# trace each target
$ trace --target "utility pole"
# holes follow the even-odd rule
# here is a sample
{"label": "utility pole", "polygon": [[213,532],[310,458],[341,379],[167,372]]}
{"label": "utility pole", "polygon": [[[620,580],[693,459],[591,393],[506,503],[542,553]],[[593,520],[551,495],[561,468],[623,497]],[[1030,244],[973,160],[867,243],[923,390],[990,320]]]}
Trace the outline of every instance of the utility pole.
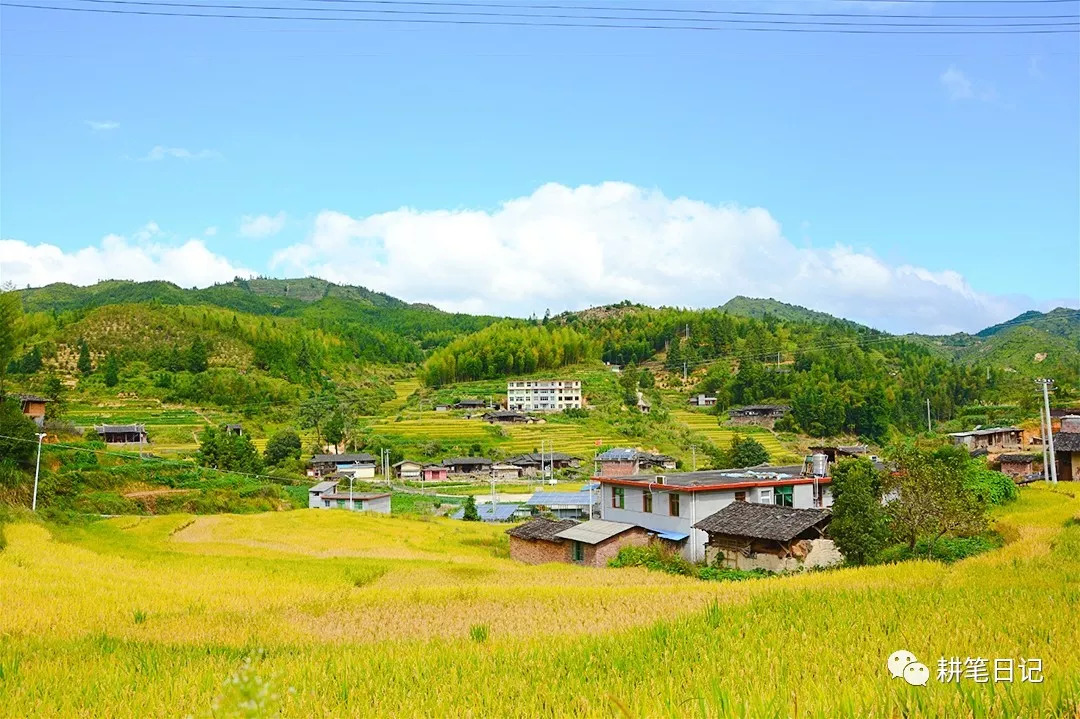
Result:
{"label": "utility pole", "polygon": [[1049,422],[1044,411],[1042,404],[1039,405],[1040,421],[1040,434],[1043,465],[1043,479],[1049,479],[1049,463],[1047,429]]}
{"label": "utility pole", "polygon": [[696,446],[691,444],[692,458],[692,471],[696,471]]}
{"label": "utility pole", "polygon": [[928,433],[932,433],[930,401],[928,397],[926,400],[927,414]]}
{"label": "utility pole", "polygon": [[350,511],[355,511],[355,503],[353,487],[355,472],[350,473],[349,485],[350,501]]}
{"label": "utility pole", "polygon": [[685,339],[689,339],[689,327],[688,323],[686,323],[685,328]]}
{"label": "utility pole", "polygon": [[688,365],[686,361],[685,360],[683,363],[683,381],[685,385],[687,378]]}
{"label": "utility pole", "polygon": [[40,462],[42,441],[46,435],[45,433],[38,433],[38,447],[34,483],[32,503],[32,511],[36,511],[36,505],[40,466]]}
{"label": "utility pole", "polygon": [[1053,383],[1053,379],[1041,378],[1035,381],[1042,385],[1043,401],[1047,422],[1047,433],[1051,483],[1056,485],[1057,481],[1056,462],[1056,455],[1054,445],[1052,426],[1052,419],[1048,396],[1048,386]]}
{"label": "utility pole", "polygon": [[779,369],[780,366],[781,354],[779,351],[777,354],[776,368]]}

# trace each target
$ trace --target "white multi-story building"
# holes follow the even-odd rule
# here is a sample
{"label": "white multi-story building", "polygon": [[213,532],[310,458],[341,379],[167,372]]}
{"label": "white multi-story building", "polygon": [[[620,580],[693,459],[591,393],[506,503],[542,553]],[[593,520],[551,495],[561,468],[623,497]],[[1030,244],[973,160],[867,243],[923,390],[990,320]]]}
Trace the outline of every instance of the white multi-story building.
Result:
{"label": "white multi-story building", "polygon": [[507,409],[531,412],[559,411],[570,408],[579,408],[583,407],[581,384],[580,380],[524,380],[507,382]]}

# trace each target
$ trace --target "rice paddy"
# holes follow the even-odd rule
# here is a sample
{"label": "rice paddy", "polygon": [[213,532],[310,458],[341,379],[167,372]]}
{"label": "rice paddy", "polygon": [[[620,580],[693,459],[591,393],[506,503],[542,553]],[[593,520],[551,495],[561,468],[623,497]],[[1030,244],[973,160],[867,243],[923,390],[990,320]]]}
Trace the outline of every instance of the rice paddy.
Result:
{"label": "rice paddy", "polygon": [[736,434],[750,435],[764,446],[769,453],[771,463],[776,464],[798,462],[802,459],[786,448],[774,434],[754,428],[743,429],[721,426],[716,415],[683,409],[676,409],[671,412],[674,419],[687,425],[691,430],[701,433],[714,443],[721,447],[727,447]]}
{"label": "rice paddy", "polygon": [[[1007,542],[1002,549],[952,565],[918,562],[734,583],[709,583],[636,569],[589,569],[565,565],[525,566],[506,559],[505,526],[314,511],[250,515],[124,517],[70,529],[26,523],[6,526],[8,545],[0,554],[0,717],[69,717],[280,716],[741,717],[1076,717],[1080,707],[1080,525],[1080,503],[1073,488],[1030,487],[997,518]],[[937,659],[955,657],[1041,658],[1043,683],[936,681]],[[885,660],[896,649],[906,649],[932,668],[930,684],[918,688],[888,677]]]}

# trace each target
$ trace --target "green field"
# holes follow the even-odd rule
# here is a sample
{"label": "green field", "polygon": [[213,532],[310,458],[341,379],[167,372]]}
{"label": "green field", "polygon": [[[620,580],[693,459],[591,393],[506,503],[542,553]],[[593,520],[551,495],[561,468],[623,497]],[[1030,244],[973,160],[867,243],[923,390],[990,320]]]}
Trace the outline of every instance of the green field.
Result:
{"label": "green field", "polygon": [[[26,523],[6,526],[8,545],[0,557],[0,717],[346,716],[603,717],[1025,717],[1076,717],[1080,704],[1080,521],[1080,504],[1073,489],[1028,488],[997,519],[1005,547],[952,565],[921,561],[733,583],[714,583],[634,569],[591,569],[565,565],[524,566],[507,559],[503,526],[307,511],[252,515],[125,517],[80,527],[52,527]],[[885,659],[898,648],[910,651],[933,670],[941,657],[1040,658],[1044,683],[931,683],[917,688],[887,676]]]}
{"label": "green field", "polygon": [[716,415],[684,409],[671,410],[672,417],[705,436],[720,447],[727,447],[735,435],[751,436],[763,445],[769,453],[771,463],[779,465],[800,462],[802,458],[783,446],[779,439],[773,433],[757,428],[733,428],[720,426]]}

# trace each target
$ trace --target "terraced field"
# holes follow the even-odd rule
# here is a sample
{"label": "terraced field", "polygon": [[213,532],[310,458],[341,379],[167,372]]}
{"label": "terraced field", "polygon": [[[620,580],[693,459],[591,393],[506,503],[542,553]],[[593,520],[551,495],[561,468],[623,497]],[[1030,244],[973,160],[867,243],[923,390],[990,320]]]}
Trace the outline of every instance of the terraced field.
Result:
{"label": "terraced field", "polygon": [[693,430],[702,434],[720,447],[725,447],[730,444],[732,437],[737,433],[745,435],[752,435],[754,439],[764,445],[770,456],[771,463],[776,464],[797,463],[801,461],[801,457],[785,447],[775,435],[770,432],[758,431],[739,431],[718,425],[716,416],[709,414],[683,409],[671,410],[672,416],[678,421],[684,423]]}

